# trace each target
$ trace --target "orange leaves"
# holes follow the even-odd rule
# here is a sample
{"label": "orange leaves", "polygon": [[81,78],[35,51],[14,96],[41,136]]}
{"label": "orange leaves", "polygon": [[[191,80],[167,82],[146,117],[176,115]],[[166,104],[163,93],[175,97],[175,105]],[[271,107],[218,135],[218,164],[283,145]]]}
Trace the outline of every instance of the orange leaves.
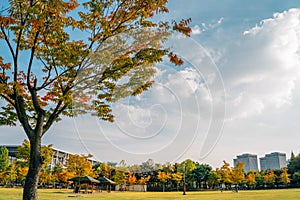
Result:
{"label": "orange leaves", "polygon": [[246,177],[246,182],[247,184],[252,186],[256,184],[255,175],[253,172],[250,172]]}
{"label": "orange leaves", "polygon": [[55,96],[49,92],[48,92],[45,96],[41,98],[41,100],[46,101],[53,100]]}
{"label": "orange leaves", "polygon": [[184,35],[189,36],[190,36],[191,30],[191,29],[192,28],[188,27],[188,23],[189,25],[191,21],[191,18],[190,18],[186,20],[182,19],[179,24],[175,21],[173,21],[173,30],[177,31],[184,34]]}
{"label": "orange leaves", "polygon": [[3,59],[0,55],[0,67],[5,70],[9,70],[11,66],[11,63],[5,63],[4,64]]}
{"label": "orange leaves", "polygon": [[54,175],[56,179],[57,177],[58,181],[65,183],[66,183],[69,181],[67,180],[75,176],[75,173],[73,172],[69,172],[65,169],[64,169],[60,172],[55,172]]}
{"label": "orange leaves", "polygon": [[44,26],[44,22],[41,20],[36,19],[32,19],[31,22],[32,26],[32,30],[35,32],[40,31],[42,30]]}
{"label": "orange leaves", "polygon": [[15,19],[12,19],[14,18],[10,16],[8,17],[0,16],[0,26],[2,26],[2,25],[6,27],[7,27],[12,24],[15,23]]}
{"label": "orange leaves", "polygon": [[175,64],[177,66],[179,66],[183,64],[183,60],[181,58],[177,58],[179,57],[175,54],[174,55],[171,51],[171,54],[170,52],[168,56],[170,60],[170,62],[171,62]]}
{"label": "orange leaves", "polygon": [[130,185],[134,185],[137,181],[137,180],[134,174],[130,174],[128,177],[128,181]]}
{"label": "orange leaves", "polygon": [[5,90],[6,86],[6,84],[1,84],[0,82],[0,91],[1,95]]}
{"label": "orange leaves", "polygon": [[67,10],[67,12],[71,11],[77,8],[79,4],[78,3],[76,0],[72,0],[68,2],[66,2]]}
{"label": "orange leaves", "polygon": [[0,64],[1,68],[4,69],[9,70],[11,66],[11,63],[7,63],[5,64]]}

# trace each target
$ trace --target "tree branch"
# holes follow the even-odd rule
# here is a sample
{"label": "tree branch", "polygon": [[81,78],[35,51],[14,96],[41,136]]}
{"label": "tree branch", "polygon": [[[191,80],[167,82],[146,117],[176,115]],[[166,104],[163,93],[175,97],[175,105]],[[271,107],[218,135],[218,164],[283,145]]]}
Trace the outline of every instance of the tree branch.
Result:
{"label": "tree branch", "polygon": [[27,75],[27,86],[31,91],[32,87],[30,83],[30,78],[32,66],[33,60],[34,59],[35,47],[38,39],[39,33],[39,31],[37,31],[37,32],[34,39],[33,47],[31,49],[31,53],[28,66]]}
{"label": "tree branch", "polygon": [[31,140],[32,138],[33,136],[34,138],[33,131],[33,130],[30,125],[28,121],[28,119],[25,108],[24,107],[24,101],[23,97],[16,94],[16,92],[15,91],[16,97],[15,102],[16,100],[16,105],[15,107],[17,112],[18,118],[24,129],[27,135]]}

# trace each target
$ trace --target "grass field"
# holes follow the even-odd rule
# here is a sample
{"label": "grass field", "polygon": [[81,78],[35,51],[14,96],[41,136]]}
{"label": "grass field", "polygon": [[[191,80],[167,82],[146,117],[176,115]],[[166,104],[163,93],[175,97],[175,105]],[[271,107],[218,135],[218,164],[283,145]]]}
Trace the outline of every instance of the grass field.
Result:
{"label": "grass field", "polygon": [[[276,190],[270,190],[248,191],[239,191],[238,193],[234,193],[230,191],[225,191],[221,193],[220,191],[194,192],[187,192],[187,195],[183,196],[181,192],[167,192],[163,193],[159,192],[118,192],[106,193],[106,192],[90,194],[82,194],[78,195],[74,194],[71,190],[59,190],[50,189],[46,190],[39,190],[39,200],[64,200],[81,199],[94,200],[98,199],[117,200],[158,200],[168,200],[170,199],[175,200],[179,199],[186,200],[232,200],[236,199],[240,200],[244,200],[248,199],[253,200],[300,200],[300,189]],[[22,189],[16,189],[0,188],[0,200],[22,200]]]}

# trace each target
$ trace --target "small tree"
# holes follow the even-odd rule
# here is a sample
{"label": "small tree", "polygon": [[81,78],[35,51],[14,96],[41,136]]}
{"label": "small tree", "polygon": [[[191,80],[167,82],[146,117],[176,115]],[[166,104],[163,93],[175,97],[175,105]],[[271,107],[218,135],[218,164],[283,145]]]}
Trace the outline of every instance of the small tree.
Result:
{"label": "small tree", "polygon": [[264,177],[265,173],[262,169],[261,171],[255,172],[255,177],[256,185],[259,186],[263,186],[264,184]]}
{"label": "small tree", "polygon": [[12,164],[10,165],[4,170],[0,172],[0,181],[5,184],[6,184],[14,182],[17,178],[17,173],[15,167],[15,166],[16,165]]}
{"label": "small tree", "polygon": [[220,168],[218,168],[216,169],[218,180],[219,183],[227,185],[227,186],[233,184],[232,179],[231,172],[231,168],[229,167],[229,163],[228,163],[225,161],[222,162],[224,163],[223,166]]}
{"label": "small tree", "polygon": [[120,190],[124,191],[122,190],[126,189],[124,187],[124,184],[125,186],[128,180],[128,174],[126,173],[124,172],[126,171],[120,170],[117,169],[114,176],[114,181],[118,184],[120,185]]}
{"label": "small tree", "polygon": [[247,185],[251,187],[251,188],[255,188],[256,184],[255,173],[254,171],[249,171],[246,177],[246,181]]}
{"label": "small tree", "polygon": [[186,193],[186,184],[188,175],[193,171],[196,167],[195,163],[192,160],[188,159],[184,161],[178,166],[178,171],[182,173],[183,175],[183,195],[187,194]]}
{"label": "small tree", "polygon": [[267,170],[265,175],[264,178],[264,183],[267,185],[272,186],[270,187],[274,186],[276,180],[276,176],[273,170]]}
{"label": "small tree", "polygon": [[167,182],[171,177],[171,175],[169,173],[165,172],[161,171],[163,172],[158,172],[157,176],[158,180],[162,183],[163,189],[163,193],[165,190],[165,185]]}
{"label": "small tree", "polygon": [[182,173],[180,172],[175,172],[177,173],[172,173],[171,175],[171,179],[176,182],[176,186],[178,192],[179,190],[179,185],[183,178]]}
{"label": "small tree", "polygon": [[283,168],[282,173],[280,175],[280,182],[285,185],[287,185],[291,182],[290,178],[290,174],[288,174],[287,169],[288,168]]}
{"label": "small tree", "polygon": [[210,172],[208,176],[208,180],[207,181],[210,188],[214,188],[220,184],[220,179],[217,177],[219,176],[217,172],[213,170],[211,171]]}
{"label": "small tree", "polygon": [[244,164],[243,162],[238,162],[234,168],[232,168],[231,173],[231,180],[232,184],[235,184],[235,191],[238,192],[238,186],[245,181]]}
{"label": "small tree", "polygon": [[73,155],[71,154],[68,159],[67,161],[67,165],[66,165],[68,172],[72,173],[76,176],[86,176],[88,175],[94,177],[95,175],[94,171],[93,170],[91,162],[87,161],[89,160],[87,159],[92,157],[92,155],[79,155],[75,154]]}
{"label": "small tree", "polygon": [[115,182],[119,184],[121,186],[120,190],[124,190],[125,189],[124,186],[128,182],[128,178],[129,174],[130,174],[129,169],[125,161],[126,160],[121,160],[117,166],[114,177]]}
{"label": "small tree", "polygon": [[8,149],[4,146],[3,145],[0,149],[0,172],[5,171],[9,166],[9,157],[8,153],[9,155]]}

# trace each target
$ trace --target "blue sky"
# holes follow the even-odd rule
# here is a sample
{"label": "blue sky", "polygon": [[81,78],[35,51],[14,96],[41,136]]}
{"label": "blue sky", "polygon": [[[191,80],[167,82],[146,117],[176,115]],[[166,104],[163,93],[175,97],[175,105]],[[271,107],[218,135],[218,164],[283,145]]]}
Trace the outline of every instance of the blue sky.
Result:
{"label": "blue sky", "polygon": [[[140,163],[150,158],[161,163],[168,161],[175,162],[188,158],[201,162],[208,163],[215,167],[219,167],[223,160],[231,162],[237,154],[248,153],[256,154],[260,157],[273,151],[285,152],[289,158],[291,150],[299,154],[300,128],[299,118],[300,111],[300,15],[299,2],[292,0],[254,0],[250,1],[238,0],[212,0],[208,1],[200,0],[174,0],[169,2],[170,13],[161,18],[173,19],[192,18],[191,26],[193,31],[190,40],[175,36],[167,44],[186,60],[185,64],[178,70],[164,63],[158,64],[157,69],[156,83],[151,90],[137,97],[123,100],[114,105],[114,112],[116,116],[116,123],[112,124],[98,121],[92,117],[84,116],[74,119],[67,119],[55,125],[45,136],[43,140],[44,144],[54,144],[55,148],[77,153],[91,153],[98,159],[104,161],[119,161],[123,159],[130,163]],[[0,127],[1,133],[1,144],[20,144],[25,137],[20,128]]]}

